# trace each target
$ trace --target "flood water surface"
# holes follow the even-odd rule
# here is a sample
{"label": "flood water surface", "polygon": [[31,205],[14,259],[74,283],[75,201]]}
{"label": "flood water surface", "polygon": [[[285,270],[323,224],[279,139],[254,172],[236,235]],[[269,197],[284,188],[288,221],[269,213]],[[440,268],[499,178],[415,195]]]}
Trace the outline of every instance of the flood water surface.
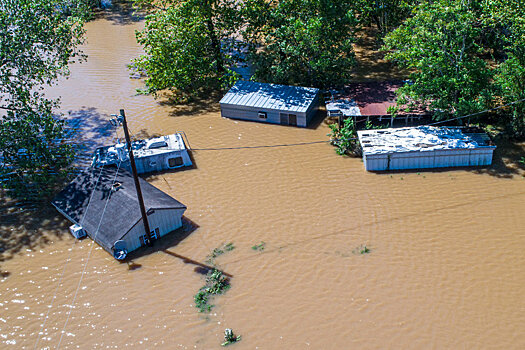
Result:
{"label": "flood water surface", "polygon": [[[60,235],[41,247],[25,251],[2,264],[5,276],[0,278],[0,340],[2,348],[97,349],[125,348],[142,349],[219,349],[225,327],[243,336],[240,342],[232,346],[239,349],[525,349],[525,234],[525,179],[519,174],[502,176],[472,169],[414,173],[375,174],[365,172],[361,159],[339,157],[328,143],[286,147],[193,151],[196,168],[150,176],[148,181],[187,205],[185,230],[165,237],[151,252],[128,263],[119,263],[89,239],[74,241],[63,224]],[[146,136],[184,131],[194,149],[302,143],[327,139],[328,128],[323,121],[313,128],[305,129],[222,119],[216,102],[205,103],[195,108],[177,108],[134,93],[143,83],[129,78],[128,62],[141,53],[133,34],[143,24],[100,19],[87,24],[88,42],[84,49],[89,61],[71,66],[72,76],[49,91],[50,96],[62,96],[62,110],[83,133],[78,136],[86,143],[86,156],[97,145],[112,141],[116,131],[108,127],[109,116],[124,107],[133,134]],[[192,298],[205,283],[202,266],[213,249],[231,241],[236,248],[214,259],[223,271],[232,275],[230,290],[212,300],[213,308],[210,313],[199,313]],[[251,249],[264,241],[262,250]],[[370,252],[361,254],[365,244]]]}

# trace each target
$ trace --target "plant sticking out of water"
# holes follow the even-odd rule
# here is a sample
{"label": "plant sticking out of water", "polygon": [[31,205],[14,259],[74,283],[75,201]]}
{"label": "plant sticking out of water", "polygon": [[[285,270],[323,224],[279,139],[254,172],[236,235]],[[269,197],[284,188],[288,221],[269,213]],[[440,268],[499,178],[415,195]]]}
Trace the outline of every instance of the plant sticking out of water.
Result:
{"label": "plant sticking out of water", "polygon": [[210,312],[214,305],[210,304],[210,300],[214,295],[218,295],[222,294],[230,288],[229,278],[225,276],[222,272],[216,269],[212,269],[207,275],[206,280],[206,284],[199,291],[194,297],[195,305],[199,310],[199,312]]}
{"label": "plant sticking out of water", "polygon": [[226,252],[233,250],[234,249],[235,249],[234,243],[230,242],[231,243],[223,244],[219,247],[215,248],[212,252],[207,258],[206,263],[210,264],[215,265],[215,260],[218,256],[222,255]]}
{"label": "plant sticking out of water", "polygon": [[260,241],[262,242],[251,247],[253,249],[251,250],[258,251],[263,251],[265,248],[265,244],[267,244],[263,241]]}
{"label": "plant sticking out of water", "polygon": [[354,249],[353,252],[355,254],[361,254],[361,255],[370,253],[371,251],[371,249],[365,245],[360,245],[360,246]]}
{"label": "plant sticking out of water", "polygon": [[231,344],[235,343],[241,340],[241,336],[240,335],[236,335],[234,334],[232,329],[225,329],[224,336],[225,340],[226,341],[221,344],[223,346],[227,346]]}
{"label": "plant sticking out of water", "polygon": [[521,157],[521,158],[518,162],[524,165],[525,165],[525,157]]}
{"label": "plant sticking out of water", "polygon": [[357,139],[357,134],[355,124],[353,118],[349,118],[344,120],[341,128],[339,128],[337,124],[333,124],[329,125],[331,131],[328,135],[331,139],[331,143],[336,149],[336,153],[340,155],[350,155],[359,156],[361,149],[359,143]]}

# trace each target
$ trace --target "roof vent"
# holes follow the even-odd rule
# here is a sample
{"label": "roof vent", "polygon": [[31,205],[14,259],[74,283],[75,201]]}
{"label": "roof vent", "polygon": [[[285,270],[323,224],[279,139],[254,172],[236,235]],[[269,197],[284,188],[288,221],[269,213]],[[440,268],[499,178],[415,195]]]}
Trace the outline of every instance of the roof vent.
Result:
{"label": "roof vent", "polygon": [[115,191],[119,190],[121,188],[122,184],[121,182],[114,182],[112,186],[112,190]]}

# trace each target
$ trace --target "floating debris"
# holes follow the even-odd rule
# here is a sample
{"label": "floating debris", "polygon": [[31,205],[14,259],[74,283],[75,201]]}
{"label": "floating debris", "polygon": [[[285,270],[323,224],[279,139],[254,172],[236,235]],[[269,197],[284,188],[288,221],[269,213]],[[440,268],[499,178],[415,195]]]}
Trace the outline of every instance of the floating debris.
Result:
{"label": "floating debris", "polygon": [[231,344],[235,343],[241,340],[241,335],[235,335],[232,329],[227,328],[226,330],[225,328],[224,334],[225,342],[222,343],[221,346],[227,346]]}

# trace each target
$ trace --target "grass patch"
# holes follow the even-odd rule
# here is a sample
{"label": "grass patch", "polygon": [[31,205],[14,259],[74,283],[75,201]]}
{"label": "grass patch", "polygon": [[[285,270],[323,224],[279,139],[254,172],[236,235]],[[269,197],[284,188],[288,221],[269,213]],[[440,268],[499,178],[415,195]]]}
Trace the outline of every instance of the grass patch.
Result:
{"label": "grass patch", "polygon": [[222,294],[227,291],[230,287],[229,278],[225,276],[222,272],[216,269],[213,269],[207,274],[206,279],[206,284],[199,291],[194,297],[195,305],[199,310],[199,312],[210,312],[214,305],[210,304],[210,300],[214,295],[218,295]]}
{"label": "grass patch", "polygon": [[266,243],[263,240],[262,242],[251,247],[252,250],[257,251],[263,251],[265,248]]}

